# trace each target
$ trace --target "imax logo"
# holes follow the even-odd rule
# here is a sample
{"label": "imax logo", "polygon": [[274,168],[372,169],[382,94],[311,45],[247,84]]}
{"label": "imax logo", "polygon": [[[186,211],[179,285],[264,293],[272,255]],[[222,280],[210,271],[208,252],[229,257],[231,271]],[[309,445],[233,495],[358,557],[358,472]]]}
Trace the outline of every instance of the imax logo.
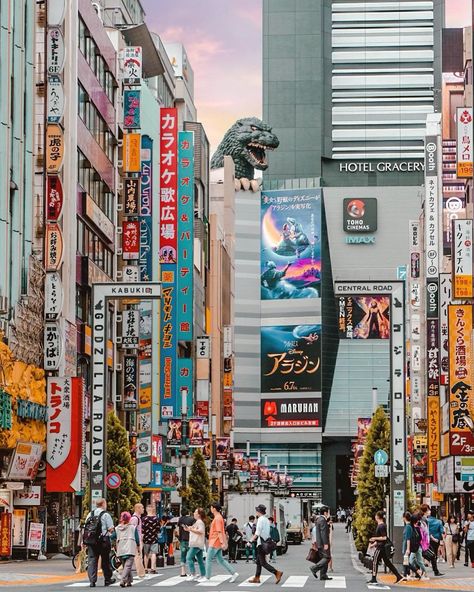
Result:
{"label": "imax logo", "polygon": [[346,236],[345,239],[346,244],[375,244],[375,236]]}

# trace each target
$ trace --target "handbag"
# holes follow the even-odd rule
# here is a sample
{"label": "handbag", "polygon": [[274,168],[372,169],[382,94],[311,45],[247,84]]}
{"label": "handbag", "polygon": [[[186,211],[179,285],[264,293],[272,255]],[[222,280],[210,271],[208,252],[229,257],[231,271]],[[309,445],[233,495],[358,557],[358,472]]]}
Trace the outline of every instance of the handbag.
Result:
{"label": "handbag", "polygon": [[262,542],[262,548],[265,554],[269,554],[273,552],[276,548],[277,546],[274,540],[270,538],[268,538],[268,539]]}
{"label": "handbag", "polygon": [[308,553],[306,560],[312,563],[318,563],[320,559],[319,551],[316,549],[311,548]]}
{"label": "handbag", "polygon": [[459,534],[457,533],[452,534],[451,524],[449,524],[449,530],[452,537],[452,542],[454,543],[458,543],[459,541]]}
{"label": "handbag", "polygon": [[434,559],[436,558],[436,554],[434,552],[431,548],[431,547],[427,549],[423,551],[422,550],[422,554],[423,558],[430,562]]}
{"label": "handbag", "polygon": [[384,548],[385,552],[388,557],[393,557],[393,556],[395,552],[395,548],[391,540],[387,537],[387,538],[384,544]]}
{"label": "handbag", "polygon": [[242,535],[238,533],[235,533],[232,537],[232,541],[236,543],[240,542],[241,538],[242,540]]}

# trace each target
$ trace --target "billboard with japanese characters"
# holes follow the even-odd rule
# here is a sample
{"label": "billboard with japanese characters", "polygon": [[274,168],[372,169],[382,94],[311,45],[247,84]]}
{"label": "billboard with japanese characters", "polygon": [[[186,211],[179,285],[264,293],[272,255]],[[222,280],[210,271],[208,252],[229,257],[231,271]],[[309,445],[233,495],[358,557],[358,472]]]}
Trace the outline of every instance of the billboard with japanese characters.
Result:
{"label": "billboard with japanese characters", "polygon": [[177,234],[178,212],[177,196],[178,154],[178,116],[176,108],[161,108],[160,113],[160,248],[159,255],[161,264],[176,264],[177,258]]}
{"label": "billboard with japanese characters", "polygon": [[390,339],[390,296],[370,295],[365,296],[359,295],[353,296],[346,295],[337,297],[339,336],[340,339]]}
{"label": "billboard with japanese characters", "polygon": [[294,325],[261,327],[261,392],[265,393],[288,392],[321,392],[321,325],[317,324],[307,325]]}
{"label": "billboard with japanese characters", "polygon": [[261,300],[315,298],[320,297],[321,273],[321,191],[317,189],[264,191],[261,196]]}

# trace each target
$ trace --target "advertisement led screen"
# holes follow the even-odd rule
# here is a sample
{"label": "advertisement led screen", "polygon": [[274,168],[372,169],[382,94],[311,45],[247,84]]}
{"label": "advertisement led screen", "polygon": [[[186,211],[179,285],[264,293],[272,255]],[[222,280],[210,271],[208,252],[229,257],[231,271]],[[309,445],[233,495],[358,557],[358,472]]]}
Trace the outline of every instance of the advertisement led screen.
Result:
{"label": "advertisement led screen", "polygon": [[344,339],[390,339],[390,296],[370,295],[368,296],[341,296],[337,297],[339,331],[339,338]]}
{"label": "advertisement led screen", "polygon": [[261,391],[265,393],[284,392],[319,392],[321,388],[321,325],[300,325],[261,327]]}
{"label": "advertisement led screen", "polygon": [[321,248],[320,244],[321,228],[321,192],[318,188],[307,190],[287,190],[262,192],[261,217],[261,300],[308,298],[320,298],[321,270]]}

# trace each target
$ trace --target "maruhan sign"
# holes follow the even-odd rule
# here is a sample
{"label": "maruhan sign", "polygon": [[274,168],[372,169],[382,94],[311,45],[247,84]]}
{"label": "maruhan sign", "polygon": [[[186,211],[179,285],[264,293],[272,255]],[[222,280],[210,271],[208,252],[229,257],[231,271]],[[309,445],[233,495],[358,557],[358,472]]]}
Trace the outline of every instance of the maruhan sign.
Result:
{"label": "maruhan sign", "polygon": [[377,162],[371,161],[369,162],[339,162],[339,171],[349,173],[365,173],[378,172],[382,173],[395,172],[399,173],[412,172],[423,172],[425,168],[423,161],[383,161]]}

